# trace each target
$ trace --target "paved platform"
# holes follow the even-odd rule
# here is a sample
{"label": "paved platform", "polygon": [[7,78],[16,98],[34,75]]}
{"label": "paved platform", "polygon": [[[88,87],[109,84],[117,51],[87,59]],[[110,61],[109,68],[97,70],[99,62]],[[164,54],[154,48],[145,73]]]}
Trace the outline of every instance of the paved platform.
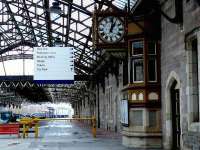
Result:
{"label": "paved platform", "polygon": [[28,139],[17,138],[17,136],[13,135],[8,135],[0,136],[0,150],[134,150],[130,148],[127,148],[121,145],[121,139],[119,135],[114,133],[106,133],[105,131],[100,133],[98,130],[97,138],[93,138],[91,133],[89,129],[85,128],[81,128],[80,125],[76,125],[76,124],[64,121],[61,121],[57,122],[50,122],[40,128],[40,131],[39,138],[35,140],[34,136],[30,134]]}

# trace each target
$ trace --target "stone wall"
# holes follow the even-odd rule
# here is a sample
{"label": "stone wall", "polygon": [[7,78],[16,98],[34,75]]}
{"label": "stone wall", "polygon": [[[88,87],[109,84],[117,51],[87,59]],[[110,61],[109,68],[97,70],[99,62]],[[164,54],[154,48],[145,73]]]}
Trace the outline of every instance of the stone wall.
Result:
{"label": "stone wall", "polygon": [[188,148],[189,149],[195,150],[199,150],[200,148],[200,134],[196,132],[188,132],[184,134],[183,135],[183,140],[184,146]]}
{"label": "stone wall", "polygon": [[[119,66],[119,75],[117,76],[113,75],[115,74],[110,73],[109,72],[107,76],[105,76],[105,85],[104,87],[99,85],[99,89],[97,88],[96,94],[98,97],[98,91],[99,93],[99,102],[99,112],[100,124],[99,122],[100,128],[108,129],[106,130],[116,131],[116,132],[121,130],[120,117],[120,109],[121,91],[123,84],[123,77],[122,73],[123,69],[123,65],[121,63]],[[96,110],[98,109],[96,106]]]}
{"label": "stone wall", "polygon": [[76,115],[79,115],[85,117],[91,117],[96,115],[96,89],[93,82],[92,82],[88,84],[88,88],[84,90],[86,91],[78,93],[81,94],[82,94],[82,100],[78,101],[78,103],[76,103],[76,105],[75,109],[77,113]]}
{"label": "stone wall", "polygon": [[101,74],[104,75],[104,79],[105,83],[103,85],[99,83],[90,83],[94,85],[88,88],[89,92],[90,90],[90,94],[89,96],[85,96],[84,100],[80,103],[79,102],[80,110],[80,115],[83,116],[88,116],[95,115],[97,119],[97,125],[98,127],[113,131],[119,132],[121,131],[120,114],[120,106],[121,94],[121,90],[123,86],[123,66],[121,62],[119,65],[119,72],[118,76],[112,73],[108,73],[107,75]]}
{"label": "stone wall", "polygon": [[[172,145],[172,121],[170,91],[170,87],[172,86],[172,82],[176,80],[178,84],[178,87],[180,91],[180,111],[181,117],[180,115],[181,133],[181,141],[182,149],[187,149],[184,147],[183,133],[186,133],[184,139],[187,139],[187,134],[190,124],[190,112],[193,112],[192,107],[190,107],[190,101],[188,101],[189,93],[190,86],[188,81],[190,77],[189,78],[188,61],[188,54],[186,48],[186,42],[185,42],[187,35],[191,33],[192,31],[196,32],[196,30],[200,25],[200,18],[199,16],[200,12],[200,8],[195,0],[188,0],[190,1],[183,0],[183,20],[184,20],[182,25],[176,24],[171,23],[163,17],[161,21],[162,23],[162,30],[161,53],[161,73],[162,97],[161,95],[162,103],[162,113],[163,135],[163,140],[164,148],[170,149]],[[169,1],[169,0],[162,3],[162,9],[169,17],[173,18],[175,14],[175,8],[174,1]]]}
{"label": "stone wall", "polygon": [[93,114],[92,110],[91,110],[93,102],[93,99],[92,99],[87,96],[84,98],[85,99],[81,101],[80,114],[82,116],[92,116]]}

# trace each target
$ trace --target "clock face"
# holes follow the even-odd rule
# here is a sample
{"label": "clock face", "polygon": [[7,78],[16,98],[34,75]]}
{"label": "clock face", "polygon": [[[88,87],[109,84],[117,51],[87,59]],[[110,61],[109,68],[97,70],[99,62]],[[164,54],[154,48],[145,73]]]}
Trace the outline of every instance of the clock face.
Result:
{"label": "clock face", "polygon": [[99,36],[104,42],[111,43],[115,43],[119,41],[123,38],[124,34],[124,27],[123,23],[120,18],[118,18],[113,16],[109,16],[107,17],[106,17],[100,20],[98,28],[98,32]]}

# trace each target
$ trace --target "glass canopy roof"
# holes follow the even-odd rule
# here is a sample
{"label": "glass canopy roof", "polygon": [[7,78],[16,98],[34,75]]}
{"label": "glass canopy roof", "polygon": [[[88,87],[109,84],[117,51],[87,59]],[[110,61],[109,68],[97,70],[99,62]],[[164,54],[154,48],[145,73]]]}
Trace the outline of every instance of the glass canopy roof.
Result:
{"label": "glass canopy roof", "polygon": [[[91,74],[92,62],[99,57],[92,47],[92,14],[96,5],[98,8],[105,9],[111,5],[111,3],[120,9],[124,9],[126,7],[133,7],[137,0],[70,0],[57,0],[60,4],[61,10],[61,14],[57,15],[50,13],[50,8],[55,0],[1,0],[0,3],[0,60],[2,63],[7,60],[26,59],[33,59],[33,47],[38,46],[53,46],[56,38],[59,37],[61,40],[64,46],[71,46],[75,48],[75,70],[76,74]],[[4,71],[6,70],[4,65],[1,65],[4,67]],[[21,65],[24,66],[29,66],[25,65]]]}

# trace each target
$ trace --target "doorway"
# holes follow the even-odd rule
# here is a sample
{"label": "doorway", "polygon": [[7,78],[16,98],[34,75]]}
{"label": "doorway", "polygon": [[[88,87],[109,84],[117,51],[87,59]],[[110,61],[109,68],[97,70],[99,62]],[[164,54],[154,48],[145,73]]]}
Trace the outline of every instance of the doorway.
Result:
{"label": "doorway", "polygon": [[174,81],[172,85],[170,90],[171,96],[171,100],[172,116],[172,137],[173,135],[172,144],[172,149],[175,150],[180,150],[180,139],[181,135],[180,120],[180,91],[178,87],[177,89],[177,81]]}

